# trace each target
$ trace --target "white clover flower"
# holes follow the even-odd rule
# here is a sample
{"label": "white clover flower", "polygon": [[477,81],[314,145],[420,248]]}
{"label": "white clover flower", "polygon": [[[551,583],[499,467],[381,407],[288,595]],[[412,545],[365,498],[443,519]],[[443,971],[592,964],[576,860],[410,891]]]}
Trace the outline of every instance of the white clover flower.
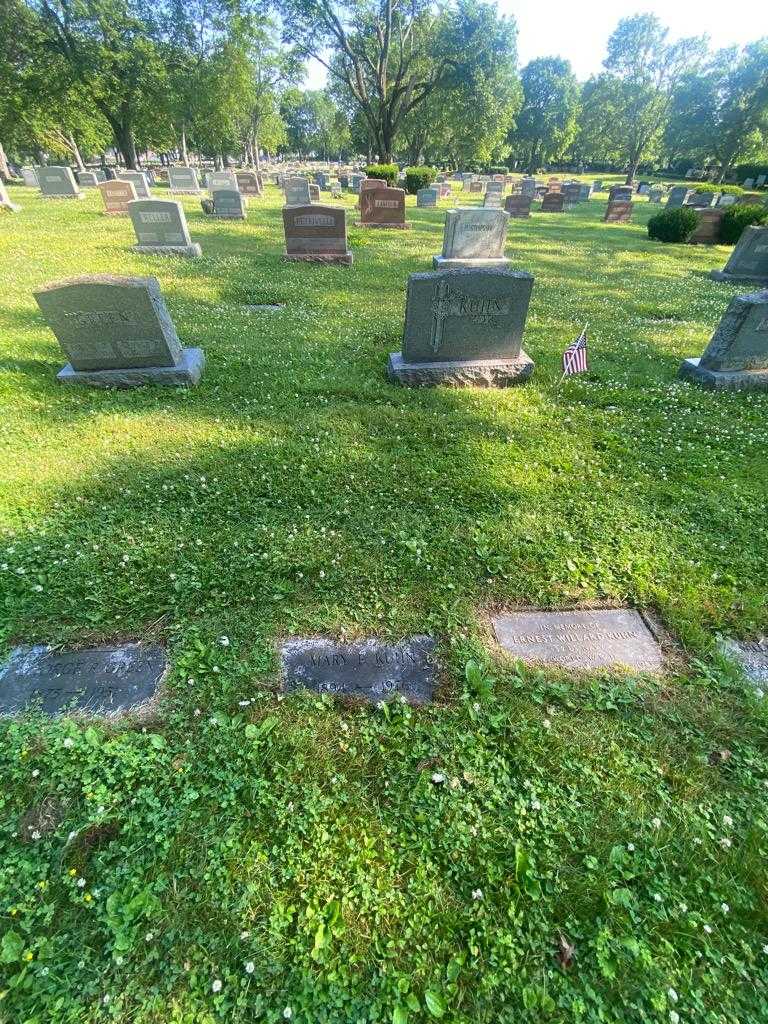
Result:
{"label": "white clover flower", "polygon": [[689,911],[688,910],[687,904],[683,903],[681,903],[679,907],[681,913],[685,914]]}
{"label": "white clover flower", "polygon": [[722,837],[719,841],[720,846],[724,849],[730,848],[732,844],[730,839],[726,837]]}
{"label": "white clover flower", "polygon": [[109,994],[105,994],[102,1001],[104,1006],[109,1005],[111,998]]}
{"label": "white clover flower", "polygon": [[762,948],[762,950],[763,954],[768,955],[768,944],[764,944]]}
{"label": "white clover flower", "polygon": [[245,964],[244,969],[247,974],[253,974],[255,970],[255,964],[253,961],[249,961]]}
{"label": "white clover flower", "polygon": [[472,900],[479,901],[483,899],[483,893],[482,889],[478,888],[472,891]]}
{"label": "white clover flower", "polygon": [[33,590],[36,592],[42,592],[43,590],[43,586],[39,584],[35,584],[37,585],[34,585]]}
{"label": "white clover flower", "polygon": [[661,819],[657,817],[654,817],[651,822],[654,828],[658,829],[661,827],[662,823]]}
{"label": "white clover flower", "polygon": [[40,773],[39,769],[34,769],[31,774],[33,778],[37,778],[38,777]]}
{"label": "white clover flower", "polygon": [[437,785],[445,783],[446,777],[444,774],[439,772],[435,772],[431,777],[432,782]]}
{"label": "white clover flower", "polygon": [[723,815],[723,825],[726,827],[730,827],[733,825],[733,821],[732,817],[728,815]]}
{"label": "white clover flower", "polygon": [[655,902],[660,903],[661,903],[663,898],[660,894],[656,893],[654,897]]}
{"label": "white clover flower", "polygon": [[724,914],[728,914],[730,910],[729,906],[726,902],[722,902],[720,906],[723,913]]}
{"label": "white clover flower", "polygon": [[145,936],[145,941],[148,943],[154,940],[154,935],[152,932],[148,932]]}
{"label": "white clover flower", "polygon": [[218,993],[222,990],[223,984],[220,979],[215,979],[212,984],[212,990],[214,993]]}
{"label": "white clover flower", "polygon": [[283,1017],[287,1020],[292,1019],[293,1013],[291,1006],[286,1006],[283,1011]]}
{"label": "white clover flower", "polygon": [[680,1018],[678,1013],[674,1010],[669,1010],[669,1016],[670,1024],[679,1024]]}
{"label": "white clover flower", "polygon": [[66,737],[63,741],[63,748],[70,749],[74,747],[74,740],[70,737]]}
{"label": "white clover flower", "polygon": [[668,997],[671,1002],[676,1003],[678,1002],[678,994],[674,988],[670,987],[667,992]]}
{"label": "white clover flower", "polygon": [[38,830],[34,830],[31,832],[31,836],[32,840],[36,841],[40,839],[41,838],[41,834]]}
{"label": "white clover flower", "polygon": [[706,923],[703,927],[704,932],[708,935],[712,933],[712,927],[707,924]]}
{"label": "white clover flower", "polygon": [[219,637],[219,644],[223,647],[227,647],[230,645],[230,641],[228,637],[223,635],[224,636]]}
{"label": "white clover flower", "polygon": [[245,930],[240,933],[240,938],[242,942],[250,937],[250,931],[246,930]]}
{"label": "white clover flower", "polygon": [[82,877],[78,878],[77,883],[76,883],[78,888],[85,888],[86,884],[86,879]]}
{"label": "white clover flower", "polygon": [[635,851],[635,845],[632,843],[628,843],[627,845],[627,849],[630,853]]}

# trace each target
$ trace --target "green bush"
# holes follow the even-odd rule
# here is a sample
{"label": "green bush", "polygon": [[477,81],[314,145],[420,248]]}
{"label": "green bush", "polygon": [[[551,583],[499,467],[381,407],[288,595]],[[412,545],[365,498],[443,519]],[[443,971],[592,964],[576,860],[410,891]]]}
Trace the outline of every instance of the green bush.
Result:
{"label": "green bush", "polygon": [[725,244],[733,244],[737,243],[743,231],[747,226],[765,224],[768,220],[768,209],[760,205],[742,204],[727,208],[720,225],[720,241]]}
{"label": "green bush", "polygon": [[437,172],[435,168],[424,166],[410,167],[405,169],[406,181],[406,189],[409,194],[416,194],[422,188],[429,186],[435,179]]}
{"label": "green bush", "polygon": [[761,164],[744,164],[738,165],[735,169],[735,173],[738,181],[742,182],[750,177],[754,180],[762,174],[768,174],[768,164],[765,163]]}
{"label": "green bush", "polygon": [[727,194],[740,195],[744,193],[744,188],[734,185],[716,184],[708,182],[696,183],[691,186],[696,192],[709,193],[722,193]]}
{"label": "green bush", "polygon": [[683,207],[670,210],[665,210],[651,218],[648,223],[648,233],[649,239],[665,242],[685,242],[697,225],[698,220],[696,212],[692,208]]}
{"label": "green bush", "polygon": [[399,171],[397,164],[370,164],[365,169],[366,177],[385,180],[388,186],[392,187],[396,184]]}

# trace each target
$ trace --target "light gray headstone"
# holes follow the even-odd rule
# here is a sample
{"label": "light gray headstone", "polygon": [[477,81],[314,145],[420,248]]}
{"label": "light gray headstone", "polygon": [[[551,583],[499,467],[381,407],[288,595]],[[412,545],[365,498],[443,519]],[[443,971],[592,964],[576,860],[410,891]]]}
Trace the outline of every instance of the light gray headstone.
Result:
{"label": "light gray headstone", "polygon": [[718,196],[716,207],[726,207],[736,204],[737,195],[727,193],[723,193]]}
{"label": "light gray headstone", "polygon": [[179,194],[199,194],[201,190],[196,170],[195,168],[187,167],[178,167],[172,166],[168,168],[168,174],[169,188],[171,192]]}
{"label": "light gray headstone", "polygon": [[448,269],[457,266],[506,265],[504,251],[509,215],[504,210],[473,207],[460,207],[446,212],[442,256],[433,258],[435,267]]}
{"label": "light gray headstone", "polygon": [[759,226],[753,225],[745,228],[723,271],[711,271],[710,276],[717,280],[747,281],[768,286],[768,226]]}
{"label": "light gray headstone", "polygon": [[437,205],[439,197],[439,193],[437,188],[428,187],[417,190],[417,207],[434,207]]}
{"label": "light gray headstone", "polygon": [[521,191],[522,195],[532,198],[536,195],[536,182],[534,178],[523,178],[521,182]]}
{"label": "light gray headstone", "polygon": [[93,275],[53,282],[35,292],[34,296],[48,324],[69,360],[69,364],[56,376],[61,383],[82,383],[105,387],[129,387],[150,382],[174,384],[190,384],[198,381],[204,361],[201,349],[183,349],[161,294],[159,283],[155,277],[120,277],[108,275]]}
{"label": "light gray headstone", "polygon": [[137,244],[133,247],[134,251],[161,254],[183,255],[195,257],[201,254],[200,245],[192,244],[183,208],[180,202],[173,200],[152,199],[148,200],[138,199],[128,204],[128,210],[137,238]]}
{"label": "light gray headstone", "polygon": [[484,196],[483,207],[486,208],[501,208],[503,194],[498,191],[486,191]]}
{"label": "light gray headstone", "polygon": [[143,172],[132,170],[122,170],[117,173],[117,179],[131,182],[135,188],[138,199],[152,199],[147,177]]}
{"label": "light gray headstone", "polygon": [[66,166],[40,166],[36,168],[36,172],[42,198],[50,198],[54,199],[65,198],[83,198],[83,194],[80,190],[71,169]]}
{"label": "light gray headstone", "polygon": [[236,176],[233,170],[211,171],[207,176],[207,187],[212,196],[214,191],[223,190],[228,190],[239,191]]}
{"label": "light gray headstone", "polygon": [[304,205],[311,202],[309,183],[307,179],[302,177],[292,177],[284,180],[285,205]]}
{"label": "light gray headstone", "polygon": [[761,188],[766,183],[767,175],[765,174],[761,174],[756,178],[755,185],[757,188]]}
{"label": "light gray headstone", "polygon": [[246,219],[246,200],[238,189],[221,189],[217,188],[211,192],[214,205],[214,215],[221,218],[232,219]]}
{"label": "light gray headstone", "polygon": [[98,183],[98,178],[95,172],[87,171],[81,171],[77,173],[77,180],[79,185],[83,188],[92,187],[96,187]]}
{"label": "light gray headstone", "polygon": [[680,368],[680,375],[714,389],[768,390],[768,289],[733,297],[701,358],[684,360]]}
{"label": "light gray headstone", "polygon": [[742,187],[746,189],[750,189],[754,187],[754,179],[750,177],[744,180]]}
{"label": "light gray headstone", "polygon": [[25,185],[29,187],[39,187],[39,182],[34,167],[28,166],[21,167],[21,174]]}

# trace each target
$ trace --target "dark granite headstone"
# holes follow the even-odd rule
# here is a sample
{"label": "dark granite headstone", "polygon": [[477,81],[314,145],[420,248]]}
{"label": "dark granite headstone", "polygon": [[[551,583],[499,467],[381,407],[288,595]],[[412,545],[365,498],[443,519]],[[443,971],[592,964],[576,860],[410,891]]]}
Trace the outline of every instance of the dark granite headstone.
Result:
{"label": "dark granite headstone", "polygon": [[678,375],[712,389],[768,390],[768,289],[733,297],[702,357],[683,360]]}
{"label": "dark granite headstone", "polygon": [[608,202],[603,220],[607,223],[627,223],[631,222],[633,207],[632,201],[614,200]]}
{"label": "dark granite headstone", "polygon": [[[394,228],[404,229],[410,226],[405,220],[405,193],[403,189],[383,187],[379,188],[362,187],[360,194],[360,201],[361,220],[355,225],[361,227]],[[362,184],[367,185],[367,181]]]}
{"label": "dark granite headstone", "polygon": [[531,209],[532,200],[531,196],[520,194],[506,196],[504,207],[505,212],[509,214],[510,218],[517,219],[529,218]]}
{"label": "dark granite headstone", "polygon": [[768,226],[748,226],[744,230],[735,248],[722,271],[711,271],[709,276],[716,280],[753,282],[768,287]]}
{"label": "dark granite headstone", "polygon": [[128,643],[123,645],[72,651],[54,651],[43,645],[16,648],[0,671],[0,714],[14,714],[28,706],[38,704],[48,715],[57,715],[70,708],[94,714],[104,715],[139,708],[153,698],[168,669],[167,655],[161,646]]}
{"label": "dark granite headstone", "polygon": [[696,208],[697,225],[693,232],[688,239],[688,244],[717,244],[719,240],[720,226],[725,212],[724,208]]}
{"label": "dark granite headstone", "polygon": [[214,207],[214,216],[225,219],[246,219],[246,200],[238,189],[215,188],[211,190]]}
{"label": "dark granite headstone", "polygon": [[657,641],[639,613],[631,608],[587,611],[536,611],[516,612],[492,617],[492,623],[497,640],[506,651],[524,661],[539,662],[569,669],[594,670],[619,665],[635,670],[660,672],[663,668],[663,656]]}
{"label": "dark granite headstone", "polygon": [[291,261],[302,261],[345,264],[352,265],[353,257],[347,246],[345,208],[316,204],[283,206],[283,217],[286,246],[284,258]]}
{"label": "dark granite headstone", "polygon": [[436,681],[435,640],[428,636],[415,636],[396,644],[387,644],[373,638],[345,645],[323,638],[293,639],[281,644],[281,660],[285,690],[310,689],[317,692],[362,699],[375,703],[400,695],[415,703],[430,702]]}
{"label": "dark granite headstone", "polygon": [[670,192],[667,201],[667,209],[678,208],[686,205],[688,199],[692,193],[690,189],[685,186],[674,186]]}
{"label": "dark granite headstone", "polygon": [[544,195],[542,202],[541,212],[564,212],[565,206],[565,196],[560,192],[549,192]]}

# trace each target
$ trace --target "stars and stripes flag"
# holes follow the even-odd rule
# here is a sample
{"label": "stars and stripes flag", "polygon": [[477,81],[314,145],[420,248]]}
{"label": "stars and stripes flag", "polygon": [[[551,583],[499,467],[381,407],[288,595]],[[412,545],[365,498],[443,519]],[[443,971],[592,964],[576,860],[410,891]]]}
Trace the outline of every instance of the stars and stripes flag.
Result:
{"label": "stars and stripes flag", "polygon": [[563,355],[563,378],[568,375],[584,372],[588,371],[587,350],[587,324],[578,337],[565,351]]}

